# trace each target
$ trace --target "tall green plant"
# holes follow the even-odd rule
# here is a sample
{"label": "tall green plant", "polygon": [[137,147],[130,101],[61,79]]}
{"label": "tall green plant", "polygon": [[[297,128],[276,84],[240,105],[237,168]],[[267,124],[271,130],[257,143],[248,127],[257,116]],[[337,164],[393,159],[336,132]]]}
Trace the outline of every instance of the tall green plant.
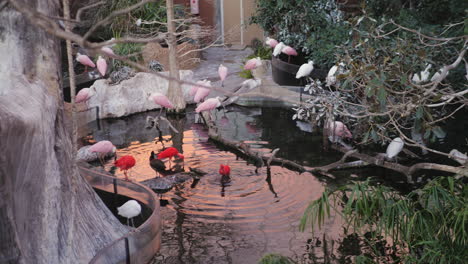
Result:
{"label": "tall green plant", "polygon": [[332,192],[326,190],[321,198],[312,202],[306,210],[301,220],[300,229],[303,230],[309,226],[313,228],[321,226],[333,210],[340,214],[352,229],[362,234],[366,233],[372,236],[366,239],[370,247],[368,258],[362,259],[363,263],[373,260],[369,263],[379,263],[384,257],[373,242],[383,236],[401,258],[404,263],[464,263],[468,257],[467,249],[468,244],[468,189],[461,179],[455,179],[451,177],[440,177],[430,182],[423,187],[406,195],[402,195],[387,187],[373,184],[370,180],[363,182],[356,182]]}

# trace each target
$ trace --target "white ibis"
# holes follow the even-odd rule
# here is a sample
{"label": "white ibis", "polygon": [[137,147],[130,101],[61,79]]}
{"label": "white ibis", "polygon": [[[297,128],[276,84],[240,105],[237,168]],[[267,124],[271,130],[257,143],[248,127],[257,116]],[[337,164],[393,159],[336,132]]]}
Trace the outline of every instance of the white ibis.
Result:
{"label": "white ibis", "polygon": [[275,47],[273,51],[273,56],[279,56],[277,55],[281,54],[282,50],[286,45],[282,42],[279,42],[281,43],[278,43]]}
{"label": "white ibis", "polygon": [[313,66],[314,62],[313,61],[309,61],[309,62],[302,65],[301,66],[297,72],[296,75],[296,79],[299,79],[308,76],[312,72],[314,68]]}
{"label": "white ibis", "polygon": [[386,157],[389,159],[391,159],[395,157],[400,153],[403,148],[404,144],[403,140],[399,137],[395,138],[394,138],[388,146],[386,152]]}
{"label": "white ibis", "polygon": [[134,226],[133,218],[141,214],[141,205],[135,200],[129,200],[121,206],[117,207],[118,215],[127,218],[127,225],[129,225],[129,221],[131,221],[133,228]]}

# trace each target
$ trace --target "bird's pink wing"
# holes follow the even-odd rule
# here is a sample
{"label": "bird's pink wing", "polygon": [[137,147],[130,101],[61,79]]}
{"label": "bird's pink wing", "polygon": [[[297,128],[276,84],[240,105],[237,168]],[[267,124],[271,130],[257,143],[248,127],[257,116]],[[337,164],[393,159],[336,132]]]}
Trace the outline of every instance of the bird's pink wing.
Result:
{"label": "bird's pink wing", "polygon": [[98,70],[102,76],[105,76],[107,69],[107,64],[105,60],[105,59],[100,58],[97,62],[97,66]]}
{"label": "bird's pink wing", "polygon": [[297,56],[297,52],[291,47],[288,46],[283,49],[283,53],[284,53],[290,56]]}
{"label": "bird's pink wing", "polygon": [[190,92],[189,91],[190,96],[194,96],[196,93],[199,87],[196,85],[195,85],[191,87]]}
{"label": "bird's pink wing", "polygon": [[206,88],[200,87],[199,87],[195,95],[194,100],[194,101],[198,103],[199,102],[205,98],[209,94],[211,90]]}
{"label": "bird's pink wing", "polygon": [[257,64],[257,60],[254,58],[249,60],[248,60],[244,66],[244,69],[247,70],[251,70],[256,68]]}
{"label": "bird's pink wing", "polygon": [[77,61],[86,66],[92,67],[93,68],[97,66],[93,63],[93,62],[88,56],[84,55],[80,55],[77,57]]}
{"label": "bird's pink wing", "polygon": [[154,99],[155,103],[167,108],[174,108],[173,104],[170,101],[166,96],[162,95],[157,95],[159,96],[155,96]]}
{"label": "bird's pink wing", "polygon": [[195,110],[198,113],[202,111],[205,111],[215,109],[217,105],[217,101],[215,100],[207,100],[199,105]]}
{"label": "bird's pink wing", "polygon": [[269,43],[269,44],[271,48],[275,48],[278,43],[278,41],[274,39],[271,39]]}
{"label": "bird's pink wing", "polygon": [[112,151],[114,146],[113,145],[110,141],[106,141],[100,141],[91,146],[89,149],[90,152],[94,152],[107,153]]}
{"label": "bird's pink wing", "polygon": [[224,81],[227,75],[228,70],[227,67],[219,67],[218,72],[218,73],[220,77],[221,81]]}
{"label": "bird's pink wing", "polygon": [[87,88],[83,88],[85,89],[81,89],[78,93],[75,98],[75,103],[80,103],[88,100],[89,98],[89,89]]}

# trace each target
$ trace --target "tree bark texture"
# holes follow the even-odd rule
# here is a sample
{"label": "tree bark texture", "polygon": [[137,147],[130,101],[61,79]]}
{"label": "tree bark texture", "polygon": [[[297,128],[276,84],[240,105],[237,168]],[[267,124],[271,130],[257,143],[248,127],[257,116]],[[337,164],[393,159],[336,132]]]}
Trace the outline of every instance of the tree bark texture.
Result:
{"label": "tree bark texture", "polygon": [[[60,46],[58,40],[32,25],[19,13],[7,6],[0,11],[0,92],[0,263],[87,263],[99,250],[125,233],[125,229],[110,212],[91,188],[78,173],[75,163],[70,134],[65,125],[63,97],[60,85]],[[61,16],[59,0],[30,0],[24,3],[47,15]]]}
{"label": "tree bark texture", "polygon": [[[167,41],[169,50],[169,67],[170,77],[180,80],[178,63],[177,60],[177,48],[176,50],[177,43],[175,34],[174,15],[174,7],[173,0],[166,0],[167,14],[168,34],[169,32]],[[182,88],[179,82],[174,81],[170,81],[168,89],[168,98],[173,104],[175,108],[168,110],[177,113],[185,112],[186,104],[183,94]]]}

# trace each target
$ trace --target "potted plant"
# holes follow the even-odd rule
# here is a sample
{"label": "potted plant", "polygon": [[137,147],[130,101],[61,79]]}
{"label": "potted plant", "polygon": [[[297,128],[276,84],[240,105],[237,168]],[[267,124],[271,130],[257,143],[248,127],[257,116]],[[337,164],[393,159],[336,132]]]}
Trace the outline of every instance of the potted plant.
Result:
{"label": "potted plant", "polygon": [[284,85],[300,85],[300,81],[294,78],[299,66],[311,59],[315,64],[312,78],[324,79],[330,66],[336,62],[334,57],[335,47],[342,44],[347,41],[349,29],[347,24],[342,19],[342,15],[334,0],[286,0],[280,1],[256,0],[257,7],[256,14],[252,17],[251,22],[259,25],[270,36],[294,48],[298,52],[298,56],[293,56],[290,58],[284,54],[272,58],[272,67],[273,79],[278,83]]}

